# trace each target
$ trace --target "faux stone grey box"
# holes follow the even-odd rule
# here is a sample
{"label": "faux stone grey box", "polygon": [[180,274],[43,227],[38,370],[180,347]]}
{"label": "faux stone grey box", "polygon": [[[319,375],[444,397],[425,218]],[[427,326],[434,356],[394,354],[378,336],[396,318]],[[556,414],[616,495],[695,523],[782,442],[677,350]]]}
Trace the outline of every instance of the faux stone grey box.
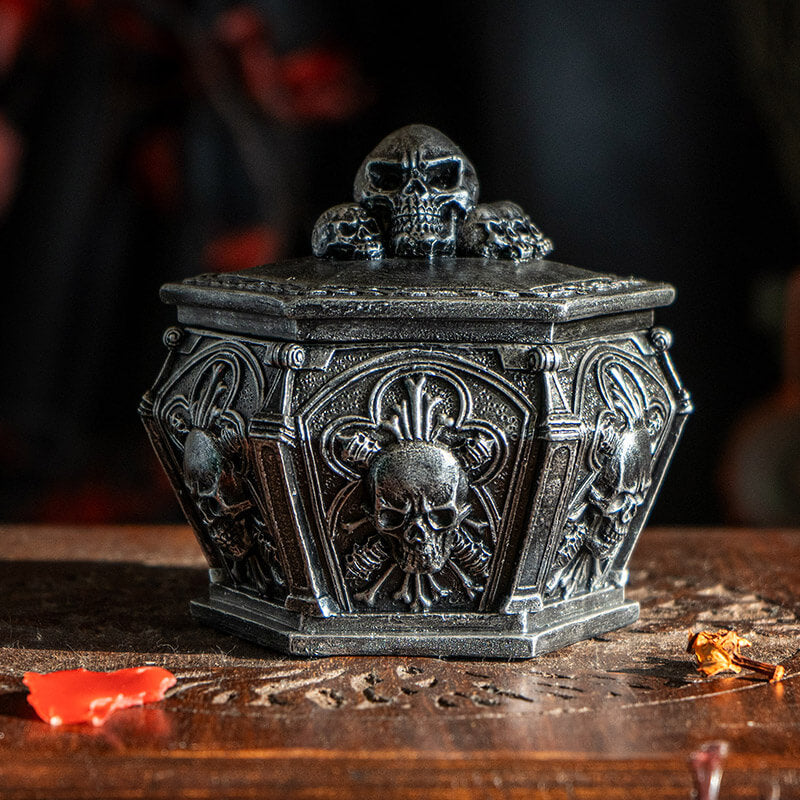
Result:
{"label": "faux stone grey box", "polygon": [[314,232],[314,257],[229,274],[204,275],[162,288],[162,299],[177,306],[179,326],[166,331],[167,361],[140,409],[147,431],[211,565],[209,596],[191,604],[196,618],[270,647],[301,655],[394,653],[443,656],[527,658],[630,623],[638,617],[638,604],[625,600],[626,565],[658,490],[692,404],[669,359],[670,333],[654,324],[654,309],[674,300],[670,285],[597,273],[542,259],[552,246],[515,203],[478,204],[475,171],[458,148],[433,129],[413,125],[390,136],[366,159],[356,180],[355,201],[323,213]]}

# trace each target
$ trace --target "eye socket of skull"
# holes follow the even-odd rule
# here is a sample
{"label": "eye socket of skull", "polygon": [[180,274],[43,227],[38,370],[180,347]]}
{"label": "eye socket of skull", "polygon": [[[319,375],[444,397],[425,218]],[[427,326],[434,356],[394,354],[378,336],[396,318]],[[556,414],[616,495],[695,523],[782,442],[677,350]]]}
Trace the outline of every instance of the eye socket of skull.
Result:
{"label": "eye socket of skull", "polygon": [[431,509],[424,515],[427,523],[433,530],[444,530],[453,526],[457,520],[458,512],[456,508],[452,506],[445,506],[438,508]]}
{"label": "eye socket of skull", "polygon": [[373,189],[382,192],[392,192],[397,191],[404,185],[405,179],[405,170],[401,164],[388,162],[374,161],[367,166],[367,172],[370,184]]}
{"label": "eye socket of skull", "polygon": [[651,437],[655,437],[662,429],[666,415],[663,407],[659,404],[652,404],[647,410],[645,416],[645,420],[648,433]]}
{"label": "eye socket of skull", "polygon": [[[462,169],[462,161],[457,158],[445,158],[421,164],[416,172],[419,179],[426,188],[441,191],[449,191],[458,189],[461,183]],[[367,172],[372,189],[385,193],[393,193],[399,191],[405,187],[412,175],[407,165],[391,162],[373,161],[367,167]]]}
{"label": "eye socket of skull", "polygon": [[393,531],[404,527],[409,516],[409,510],[398,509],[387,506],[382,506],[377,513],[377,520],[381,529],[385,531]]}
{"label": "eye socket of skull", "polygon": [[431,162],[424,171],[427,183],[434,188],[441,190],[451,190],[455,189],[459,186],[461,179],[461,164],[460,160],[453,158]]}
{"label": "eye socket of skull", "polygon": [[603,511],[608,515],[612,515],[621,511],[626,506],[627,494],[622,493],[606,499]]}
{"label": "eye socket of skull", "polygon": [[202,512],[212,518],[222,517],[225,513],[225,509],[217,499],[213,497],[201,497],[198,502]]}

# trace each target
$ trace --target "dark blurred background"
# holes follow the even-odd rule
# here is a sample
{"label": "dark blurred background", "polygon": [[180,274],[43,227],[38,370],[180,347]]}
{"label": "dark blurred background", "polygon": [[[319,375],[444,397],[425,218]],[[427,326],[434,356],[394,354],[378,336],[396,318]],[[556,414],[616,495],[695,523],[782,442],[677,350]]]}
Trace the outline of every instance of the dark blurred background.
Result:
{"label": "dark blurred background", "polygon": [[758,498],[765,491],[734,445],[752,411],[781,389],[785,281],[800,257],[800,7],[792,0],[636,3],[625,0],[512,0],[478,3],[294,0],[251,2],[140,0],[0,0],[0,250],[5,278],[0,319],[3,353],[0,387],[0,521],[128,522],[178,519],[178,508],[150,451],[135,410],[164,358],[161,332],[175,313],[158,302],[159,284],[205,271],[241,269],[274,259],[309,254],[309,233],[319,212],[348,198],[359,161],[387,132],[414,121],[433,124],[459,143],[477,167],[484,199],[515,199],[556,243],[554,258],[583,267],[670,281],[678,287],[678,301],[658,317],[675,332],[674,359],[697,405],[653,516],[662,523],[781,522],[751,510],[736,481]]}

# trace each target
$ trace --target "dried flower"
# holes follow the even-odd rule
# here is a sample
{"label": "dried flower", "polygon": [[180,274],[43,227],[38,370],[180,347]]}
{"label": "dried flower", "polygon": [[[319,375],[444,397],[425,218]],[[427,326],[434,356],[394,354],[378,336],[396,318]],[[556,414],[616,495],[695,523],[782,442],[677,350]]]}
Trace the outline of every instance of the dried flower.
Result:
{"label": "dried flower", "polygon": [[742,668],[747,668],[767,676],[771,683],[780,681],[784,674],[784,667],[747,658],[741,654],[741,647],[751,647],[751,642],[730,630],[690,632],[687,652],[694,654],[697,660],[697,669],[708,677],[724,671],[740,672]]}

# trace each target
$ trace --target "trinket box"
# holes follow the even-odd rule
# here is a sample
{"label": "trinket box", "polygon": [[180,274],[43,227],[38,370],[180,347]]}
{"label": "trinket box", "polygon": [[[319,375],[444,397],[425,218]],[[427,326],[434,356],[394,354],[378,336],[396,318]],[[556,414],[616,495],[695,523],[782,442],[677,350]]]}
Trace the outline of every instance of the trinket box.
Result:
{"label": "trinket box", "polygon": [[638,605],[625,599],[626,565],[656,496],[692,403],[670,360],[671,333],[654,325],[654,309],[672,302],[675,290],[669,284],[593,272],[547,259],[553,245],[518,205],[508,202],[479,203],[476,171],[460,149],[436,129],[414,124],[389,135],[366,157],[355,178],[354,200],[323,212],[314,229],[311,257],[225,274],[206,274],[162,287],[162,300],[177,307],[178,326],[166,330],[167,362],[139,407],[148,434],[210,564],[209,595],[191,603],[196,618],[256,642],[297,655],[374,654],[526,658],[629,624],[638,617]]}

